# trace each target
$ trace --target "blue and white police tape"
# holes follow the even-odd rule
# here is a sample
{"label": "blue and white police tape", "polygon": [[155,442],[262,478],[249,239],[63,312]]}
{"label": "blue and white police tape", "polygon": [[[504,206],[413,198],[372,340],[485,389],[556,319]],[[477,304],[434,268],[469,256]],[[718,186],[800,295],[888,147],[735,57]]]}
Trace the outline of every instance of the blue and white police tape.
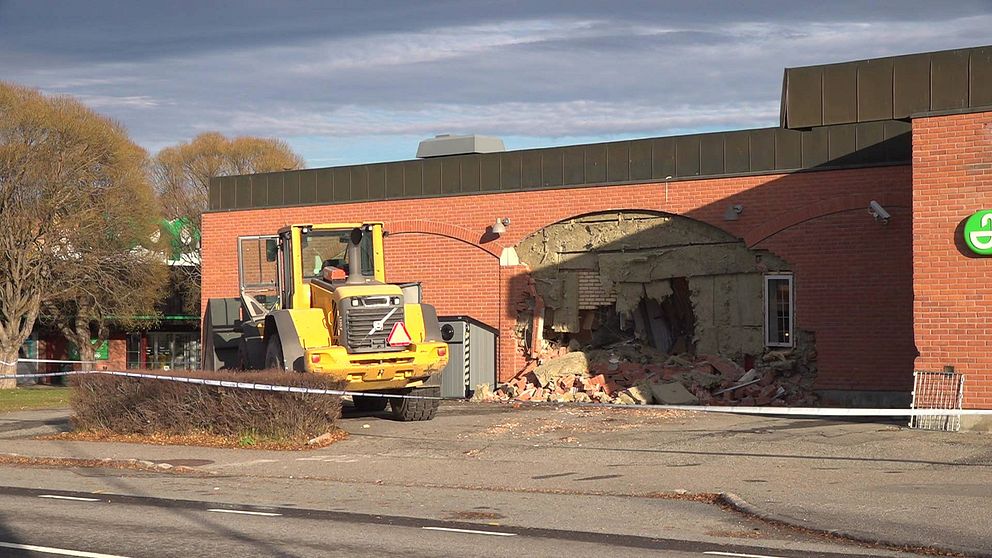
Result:
{"label": "blue and white police tape", "polygon": [[0,365],[13,366],[20,362],[29,363],[45,363],[68,364],[93,364],[97,361],[66,360],[54,359],[19,358],[12,362],[0,361]]}
{"label": "blue and white police tape", "polygon": [[417,396],[405,394],[369,392],[359,392],[333,389],[313,388],[245,382],[238,382],[181,376],[136,373],[132,372],[101,370],[91,370],[87,371],[69,371],[45,373],[12,374],[0,375],[0,379],[13,379],[70,376],[91,375],[103,375],[154,380],[171,381],[190,384],[239,389],[305,394],[349,396],[358,395],[364,397],[401,399],[441,399],[440,397],[424,396]]}
{"label": "blue and white police tape", "polygon": [[[517,401],[511,400],[507,403],[535,405],[663,410],[780,416],[855,417],[961,416],[968,415],[992,415],[992,409],[914,409],[868,408],[794,407],[664,405],[649,404],[639,405],[604,403],[529,401]],[[305,394],[372,397],[392,399],[424,399],[437,400],[441,397],[400,394],[299,387],[246,382],[237,382],[181,376],[150,374],[131,372],[100,370],[86,371],[70,371],[49,373],[0,375],[0,379],[50,377],[99,374],[122,377],[168,381],[228,388]]]}

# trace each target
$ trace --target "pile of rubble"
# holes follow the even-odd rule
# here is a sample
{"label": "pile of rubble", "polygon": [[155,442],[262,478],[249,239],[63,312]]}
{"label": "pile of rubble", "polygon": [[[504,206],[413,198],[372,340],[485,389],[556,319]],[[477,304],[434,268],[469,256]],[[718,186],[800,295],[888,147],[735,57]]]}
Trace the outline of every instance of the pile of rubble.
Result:
{"label": "pile of rubble", "polygon": [[646,345],[633,342],[623,342],[599,349],[580,350],[577,346],[557,348],[540,361],[534,361],[515,377],[483,397],[498,400],[509,400],[567,402],[594,402],[623,404],[807,406],[815,403],[812,386],[815,370],[808,364],[810,355],[801,355],[795,350],[769,351],[757,358],[752,368],[746,370],[731,360],[715,355],[665,355]]}

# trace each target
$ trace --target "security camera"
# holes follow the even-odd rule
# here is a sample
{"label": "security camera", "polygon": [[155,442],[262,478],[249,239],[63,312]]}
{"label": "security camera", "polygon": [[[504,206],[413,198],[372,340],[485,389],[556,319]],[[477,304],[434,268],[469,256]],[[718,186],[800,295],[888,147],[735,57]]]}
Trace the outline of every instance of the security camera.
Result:
{"label": "security camera", "polygon": [[878,221],[880,221],[884,224],[888,224],[891,216],[876,200],[872,200],[869,205],[868,212]]}

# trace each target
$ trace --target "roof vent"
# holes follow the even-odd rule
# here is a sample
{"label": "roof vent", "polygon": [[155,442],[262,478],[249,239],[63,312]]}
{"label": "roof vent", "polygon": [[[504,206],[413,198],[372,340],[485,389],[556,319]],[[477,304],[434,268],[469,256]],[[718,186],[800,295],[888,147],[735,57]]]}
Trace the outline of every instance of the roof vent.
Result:
{"label": "roof vent", "polygon": [[459,136],[447,134],[440,134],[433,138],[424,140],[419,143],[416,158],[426,158],[475,153],[488,153],[505,151],[504,143],[500,138],[477,135],[471,135]]}

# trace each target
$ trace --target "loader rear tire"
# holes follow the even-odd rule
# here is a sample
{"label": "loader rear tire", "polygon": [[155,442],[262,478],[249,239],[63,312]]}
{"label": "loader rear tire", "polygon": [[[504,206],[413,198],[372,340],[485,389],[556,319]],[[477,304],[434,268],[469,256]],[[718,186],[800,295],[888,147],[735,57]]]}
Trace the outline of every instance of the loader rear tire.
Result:
{"label": "loader rear tire", "polygon": [[[422,399],[392,398],[390,402],[392,417],[399,421],[426,421],[434,418],[440,404],[440,399]],[[429,387],[427,388],[416,388],[402,393],[406,395],[433,397],[440,397],[440,387]]]}
{"label": "loader rear tire", "polygon": [[389,402],[389,399],[382,397],[374,397],[354,395],[353,398],[354,406],[357,411],[364,412],[383,412]]}

